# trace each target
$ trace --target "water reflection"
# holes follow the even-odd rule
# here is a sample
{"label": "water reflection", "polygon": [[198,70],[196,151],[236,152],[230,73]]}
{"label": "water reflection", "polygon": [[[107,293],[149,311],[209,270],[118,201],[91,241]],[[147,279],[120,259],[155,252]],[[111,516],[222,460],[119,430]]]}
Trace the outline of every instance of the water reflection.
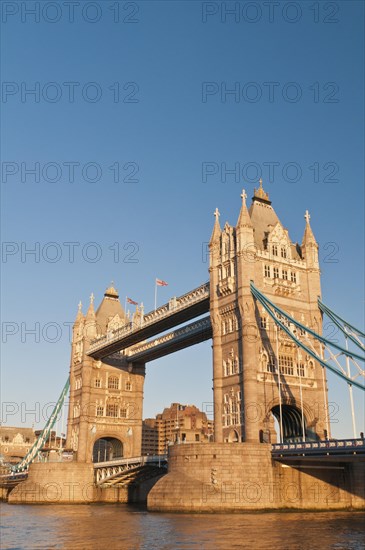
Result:
{"label": "water reflection", "polygon": [[292,513],[216,514],[153,514],[139,508],[122,505],[39,505],[23,506],[1,503],[1,548],[8,550],[62,549],[153,550],[236,549],[314,550],[318,549],[349,550],[364,550],[365,514],[360,512]]}

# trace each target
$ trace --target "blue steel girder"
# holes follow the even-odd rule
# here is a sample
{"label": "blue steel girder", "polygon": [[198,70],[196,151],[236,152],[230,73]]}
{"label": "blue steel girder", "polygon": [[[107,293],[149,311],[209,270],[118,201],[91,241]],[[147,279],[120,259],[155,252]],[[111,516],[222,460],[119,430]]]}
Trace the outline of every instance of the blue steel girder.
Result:
{"label": "blue steel girder", "polygon": [[202,342],[212,338],[212,327],[209,315],[183,327],[170,332],[158,338],[142,343],[134,349],[126,350],[126,354],[121,354],[118,352],[110,356],[103,359],[104,363],[114,366],[118,366],[122,364],[135,362],[136,363],[146,363],[157,359],[180,350]]}

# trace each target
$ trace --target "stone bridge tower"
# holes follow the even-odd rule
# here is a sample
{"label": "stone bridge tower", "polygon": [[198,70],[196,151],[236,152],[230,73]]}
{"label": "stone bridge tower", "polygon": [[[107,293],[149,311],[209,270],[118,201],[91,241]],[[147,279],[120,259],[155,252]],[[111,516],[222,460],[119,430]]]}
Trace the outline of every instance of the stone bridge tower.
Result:
{"label": "stone bridge tower", "polygon": [[109,366],[86,355],[91,342],[96,337],[121,327],[129,321],[120,303],[118,293],[112,285],[106,290],[102,302],[95,313],[94,306],[94,298],[91,294],[90,306],[85,316],[81,312],[81,302],[73,328],[70,373],[70,398],[68,416],[67,447],[76,451],[76,461],[81,462],[101,462],[122,456],[127,457],[139,456],[141,452],[142,423],[143,390],[145,371],[144,365],[133,365],[117,367]]}
{"label": "stone bridge tower", "polygon": [[250,291],[250,281],[276,304],[303,324],[321,333],[322,317],[317,305],[317,299],[321,292],[317,244],[311,228],[307,211],[303,240],[301,245],[292,242],[286,229],[278,218],[260,180],[259,189],[255,189],[250,208],[246,207],[246,193],[242,193],[242,206],[235,228],[226,223],[221,230],[218,209],[215,213],[215,223],[210,242],[210,306],[213,331],[213,368],[216,441],[274,442],[280,438],[284,441],[312,440],[329,436],[327,417],[327,385],[323,369],[300,349],[281,331],[277,331],[272,320],[261,305],[255,302]]}

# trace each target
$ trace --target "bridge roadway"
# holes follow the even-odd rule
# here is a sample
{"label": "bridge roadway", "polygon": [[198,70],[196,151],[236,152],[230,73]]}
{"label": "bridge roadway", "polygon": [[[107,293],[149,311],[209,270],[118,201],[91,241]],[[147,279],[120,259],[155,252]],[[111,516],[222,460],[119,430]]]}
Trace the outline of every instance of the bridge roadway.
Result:
{"label": "bridge roadway", "polygon": [[345,439],[343,440],[331,440],[312,442],[273,444],[271,453],[273,460],[297,468],[339,469],[343,469],[345,463],[356,462],[365,462],[365,439]]}
{"label": "bridge roadway", "polygon": [[98,360],[102,360],[120,351],[128,348],[145,340],[197,317],[209,312],[210,298],[209,282],[177,298],[173,298],[166,304],[148,313],[141,318],[138,326],[132,322],[106,335],[101,336],[93,341],[88,351],[88,355]]}
{"label": "bridge roadway", "polygon": [[130,458],[122,458],[111,461],[98,463],[94,463],[95,481],[96,486],[107,487],[123,486],[130,483],[134,483],[144,481],[153,477],[160,476],[167,472],[167,455],[158,455],[154,456],[142,456]]}

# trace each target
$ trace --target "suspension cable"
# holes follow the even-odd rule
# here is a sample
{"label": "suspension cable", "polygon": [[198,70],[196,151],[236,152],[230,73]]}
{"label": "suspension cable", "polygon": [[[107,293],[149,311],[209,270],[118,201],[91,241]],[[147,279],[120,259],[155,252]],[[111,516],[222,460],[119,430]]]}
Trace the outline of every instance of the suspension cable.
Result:
{"label": "suspension cable", "polygon": [[[364,391],[365,391],[365,386],[350,378],[327,363],[314,352],[299,340],[290,330],[285,324],[280,321],[267,304],[266,300],[271,304],[270,300],[266,299],[256,288],[251,281],[251,290],[253,295],[262,305],[275,322],[285,333],[314,359],[323,366],[350,384]],[[313,331],[302,325],[293,319],[293,323],[299,326],[305,331],[312,334],[323,343],[327,343],[326,339],[322,338]],[[278,310],[285,317],[292,319],[289,315],[272,304],[273,308]],[[345,355],[349,355],[351,357],[356,354],[349,353],[345,351]]]}

